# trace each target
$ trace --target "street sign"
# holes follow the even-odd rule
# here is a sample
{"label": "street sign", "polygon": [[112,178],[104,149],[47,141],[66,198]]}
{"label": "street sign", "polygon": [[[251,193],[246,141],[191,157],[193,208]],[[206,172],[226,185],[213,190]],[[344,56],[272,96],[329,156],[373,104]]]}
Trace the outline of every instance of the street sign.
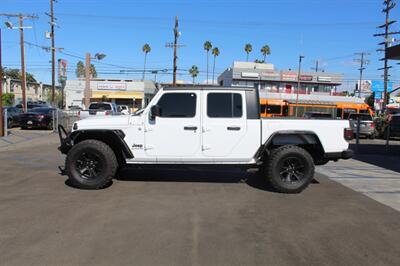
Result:
{"label": "street sign", "polygon": [[[375,92],[375,99],[381,99],[383,98],[384,86],[384,81],[380,80],[372,80],[372,91]],[[387,91],[390,93],[393,89],[393,82],[388,82],[387,85]]]}

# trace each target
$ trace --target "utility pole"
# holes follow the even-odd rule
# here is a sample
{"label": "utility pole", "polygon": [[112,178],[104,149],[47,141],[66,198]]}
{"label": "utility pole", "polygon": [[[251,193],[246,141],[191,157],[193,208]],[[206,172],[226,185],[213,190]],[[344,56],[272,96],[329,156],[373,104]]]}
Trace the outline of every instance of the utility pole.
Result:
{"label": "utility pole", "polygon": [[[389,30],[389,26],[396,22],[395,20],[390,20],[389,17],[391,9],[393,9],[396,5],[397,4],[392,1],[394,0],[384,0],[383,5],[384,3],[384,8],[381,12],[385,13],[385,24],[379,26],[376,28],[382,29],[383,27],[385,33],[375,34],[372,36],[377,37],[383,36],[384,37],[384,41],[378,44],[380,45],[384,45],[384,49],[378,49],[378,51],[381,51],[386,52],[386,51],[389,46],[390,41],[389,38],[391,35],[395,35],[400,33],[399,31],[397,32],[390,32]],[[385,54],[384,58],[380,59],[380,60],[384,61],[384,67],[382,68],[377,69],[379,70],[383,70],[384,72],[383,76],[384,78],[384,92],[382,109],[385,111],[387,102],[387,95],[389,71],[388,70],[393,67],[389,66],[388,65],[388,60]]]}
{"label": "utility pole", "polygon": [[51,29],[51,54],[52,74],[52,83],[51,102],[52,106],[55,107],[56,103],[55,102],[55,48],[55,29],[54,31],[55,26],[54,7],[54,1],[56,0],[50,0],[50,14],[46,14],[50,16],[51,22],[50,21]]}
{"label": "utility pole", "polygon": [[21,83],[22,93],[23,111],[25,112],[27,111],[26,92],[26,78],[25,61],[24,42],[23,23],[23,18],[21,14],[19,17],[20,42],[21,56]]}
{"label": "utility pole", "polygon": [[90,73],[91,57],[90,53],[86,53],[85,64],[85,83],[84,100],[84,104],[86,108],[88,108],[90,103],[91,94],[90,85]]}
{"label": "utility pole", "polygon": [[4,126],[3,121],[4,123],[3,111],[3,107],[2,103],[3,97],[3,87],[2,89],[3,81],[3,77],[2,58],[2,44],[1,27],[0,29],[0,137],[3,137],[4,135]]}
{"label": "utility pole", "polygon": [[[363,52],[359,53],[357,53],[355,54],[360,56],[360,59],[356,59],[355,61],[360,63],[360,67],[359,69],[360,73],[359,80],[358,93],[358,97],[361,98],[362,85],[363,71],[365,68],[364,66],[369,63],[369,60],[366,60],[365,56],[369,55],[369,53]],[[356,139],[356,151],[358,151],[359,144],[360,128],[360,117],[358,114],[357,118],[357,122]]]}
{"label": "utility pole", "polygon": [[315,60],[315,67],[310,68],[313,70],[315,70],[315,72],[322,71],[324,70],[320,68],[320,60]]}
{"label": "utility pole", "polygon": [[11,29],[19,29],[20,33],[20,39],[21,61],[21,80],[22,98],[22,102],[23,110],[25,113],[27,109],[26,94],[26,77],[25,62],[24,41],[24,29],[28,29],[33,27],[24,27],[23,24],[23,20],[28,18],[29,19],[37,19],[38,17],[34,15],[14,14],[1,13],[0,16],[11,17],[18,17],[19,19],[19,27],[13,27],[13,25],[9,22],[6,23],[7,27]]}
{"label": "utility pole", "polygon": [[176,86],[176,81],[177,63],[177,48],[180,48],[185,46],[183,45],[178,45],[178,38],[179,38],[181,34],[178,29],[179,24],[178,22],[178,18],[176,15],[175,19],[174,36],[174,42],[172,43],[167,43],[165,46],[165,47],[174,49],[173,66],[173,86]]}
{"label": "utility pole", "polygon": [[301,75],[301,67],[302,59],[305,57],[301,55],[299,57],[299,63],[297,79],[298,81],[297,87],[296,102],[296,110],[295,114],[297,118],[298,112],[298,108],[299,92],[301,84],[301,77],[300,79]]}

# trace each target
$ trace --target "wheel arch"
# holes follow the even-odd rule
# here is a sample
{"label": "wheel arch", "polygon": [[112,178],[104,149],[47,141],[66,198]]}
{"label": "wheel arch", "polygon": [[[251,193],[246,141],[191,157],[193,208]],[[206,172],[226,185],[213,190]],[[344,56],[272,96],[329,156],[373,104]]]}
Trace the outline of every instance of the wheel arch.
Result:
{"label": "wheel arch", "polygon": [[70,136],[69,136],[72,141],[73,145],[88,139],[93,139],[101,141],[110,146],[117,158],[119,164],[125,164],[125,159],[129,158],[133,158],[134,156],[132,152],[124,140],[125,135],[122,130],[105,130],[79,130],[72,132]]}
{"label": "wheel arch", "polygon": [[261,158],[266,155],[268,156],[271,150],[272,150],[285,145],[291,145],[298,146],[308,151],[313,158],[315,163],[316,163],[323,158],[325,153],[324,148],[318,136],[314,131],[310,131],[282,130],[273,133],[265,142],[260,148],[256,155],[256,158]]}

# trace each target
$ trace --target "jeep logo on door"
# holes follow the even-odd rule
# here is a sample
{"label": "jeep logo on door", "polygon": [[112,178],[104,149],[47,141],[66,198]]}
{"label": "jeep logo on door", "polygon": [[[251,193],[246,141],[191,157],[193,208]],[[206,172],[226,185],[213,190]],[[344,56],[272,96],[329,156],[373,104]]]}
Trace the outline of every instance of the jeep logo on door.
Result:
{"label": "jeep logo on door", "polygon": [[132,149],[143,149],[143,144],[133,144],[132,147]]}

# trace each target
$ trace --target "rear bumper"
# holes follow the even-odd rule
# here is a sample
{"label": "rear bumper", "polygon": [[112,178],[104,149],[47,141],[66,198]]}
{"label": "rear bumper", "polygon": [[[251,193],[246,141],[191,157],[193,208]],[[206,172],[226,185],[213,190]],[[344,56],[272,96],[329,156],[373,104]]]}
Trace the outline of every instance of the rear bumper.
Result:
{"label": "rear bumper", "polygon": [[327,153],[326,152],[324,157],[327,159],[332,160],[344,159],[348,159],[352,158],[354,153],[351,149],[348,149],[341,152]]}

